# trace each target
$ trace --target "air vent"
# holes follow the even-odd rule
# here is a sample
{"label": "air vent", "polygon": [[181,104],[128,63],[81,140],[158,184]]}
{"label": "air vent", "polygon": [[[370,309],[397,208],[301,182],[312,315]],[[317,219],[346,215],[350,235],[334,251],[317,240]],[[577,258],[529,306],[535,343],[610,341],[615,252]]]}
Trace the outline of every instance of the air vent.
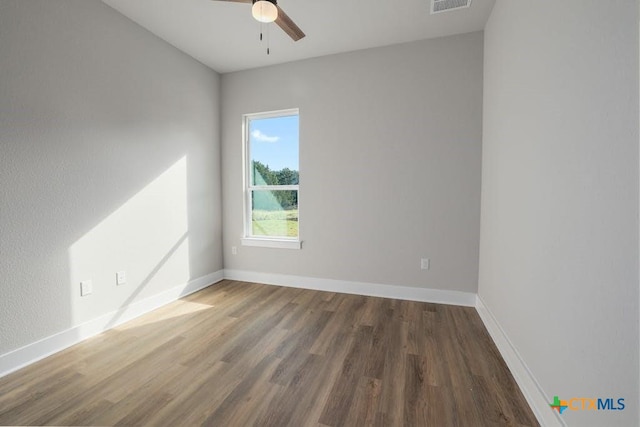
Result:
{"label": "air vent", "polygon": [[464,8],[468,8],[471,4],[471,0],[431,0],[431,14],[433,14]]}

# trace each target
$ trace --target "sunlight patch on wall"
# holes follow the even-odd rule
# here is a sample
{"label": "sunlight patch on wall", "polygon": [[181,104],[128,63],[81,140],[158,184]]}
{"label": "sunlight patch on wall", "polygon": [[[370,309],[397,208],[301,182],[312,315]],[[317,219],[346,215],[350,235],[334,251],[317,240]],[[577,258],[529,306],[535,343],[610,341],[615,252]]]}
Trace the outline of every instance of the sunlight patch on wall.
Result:
{"label": "sunlight patch on wall", "polygon": [[[151,295],[188,282],[190,278],[189,261],[187,195],[187,160],[183,157],[98,224],[69,248],[71,289],[74,323],[83,322],[118,309]],[[91,295],[80,297],[80,281],[92,280],[93,290]],[[116,285],[116,273],[120,271],[126,271],[126,284]]]}

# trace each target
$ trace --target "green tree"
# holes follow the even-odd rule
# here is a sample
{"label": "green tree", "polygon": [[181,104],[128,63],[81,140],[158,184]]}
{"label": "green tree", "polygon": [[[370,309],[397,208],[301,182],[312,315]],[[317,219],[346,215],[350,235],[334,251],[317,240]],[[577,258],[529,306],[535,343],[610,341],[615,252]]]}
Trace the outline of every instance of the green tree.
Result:
{"label": "green tree", "polygon": [[279,184],[280,185],[299,185],[299,175],[298,171],[292,170],[288,168],[285,168],[281,170],[274,173]]}
{"label": "green tree", "polygon": [[278,185],[278,180],[276,174],[270,170],[269,166],[262,163],[254,160],[252,170],[252,179],[254,185]]}

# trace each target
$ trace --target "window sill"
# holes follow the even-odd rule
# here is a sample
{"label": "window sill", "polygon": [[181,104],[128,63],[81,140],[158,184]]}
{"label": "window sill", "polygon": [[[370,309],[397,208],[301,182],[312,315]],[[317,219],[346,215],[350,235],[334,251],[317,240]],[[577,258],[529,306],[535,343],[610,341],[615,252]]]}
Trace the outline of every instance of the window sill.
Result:
{"label": "window sill", "polygon": [[241,239],[241,243],[243,246],[264,247],[270,248],[293,249],[301,249],[302,243],[301,241],[297,240],[271,239],[267,238],[246,237]]}

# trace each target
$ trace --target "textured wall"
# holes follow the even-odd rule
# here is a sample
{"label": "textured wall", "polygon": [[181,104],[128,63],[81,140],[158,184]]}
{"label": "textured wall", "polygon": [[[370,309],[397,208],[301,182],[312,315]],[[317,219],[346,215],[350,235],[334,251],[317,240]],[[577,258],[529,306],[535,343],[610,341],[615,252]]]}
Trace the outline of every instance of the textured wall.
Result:
{"label": "textured wall", "polygon": [[[224,239],[225,268],[261,272],[471,292],[477,290],[480,185],[482,82],[482,32],[330,56],[248,71],[222,75],[222,116]],[[302,251],[239,246],[243,231],[242,172],[242,114],[296,107],[300,108],[300,235],[304,243]],[[431,258],[431,270],[420,271],[421,257]],[[238,255],[231,255],[231,246],[238,246]]]}
{"label": "textured wall", "polygon": [[[35,341],[126,305],[222,268],[219,157],[219,75],[149,33],[97,0],[4,0],[0,2],[0,354]],[[94,295],[79,298],[79,280],[93,279]],[[127,270],[128,284],[115,287],[115,271]]]}
{"label": "textured wall", "polygon": [[638,425],[638,29],[638,5],[636,1],[599,2],[594,0],[536,1],[498,0],[485,30],[485,60],[481,236],[479,294],[495,316],[548,396],[625,398],[627,406],[624,411],[568,411],[562,416],[569,425]]}

